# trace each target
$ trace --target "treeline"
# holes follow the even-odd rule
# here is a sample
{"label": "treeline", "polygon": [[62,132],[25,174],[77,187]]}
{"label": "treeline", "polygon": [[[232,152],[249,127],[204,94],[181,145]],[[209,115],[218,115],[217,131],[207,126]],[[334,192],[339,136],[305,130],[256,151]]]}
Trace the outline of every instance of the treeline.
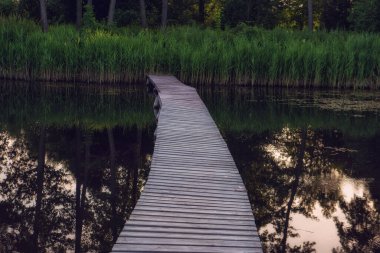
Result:
{"label": "treeline", "polygon": [[380,35],[368,33],[326,32],[322,31],[310,32],[287,30],[279,28],[268,30],[240,24],[234,28],[218,29],[205,28],[201,29],[196,26],[176,26],[165,29],[138,29],[131,27],[77,31],[72,25],[53,25],[46,34],[32,21],[21,19],[0,19],[0,76],[11,79],[90,82],[105,83],[131,83],[143,81],[145,73],[171,73],[189,84],[231,84],[308,87],[330,87],[335,88],[352,87],[377,89],[380,85]]}
{"label": "treeline", "polygon": [[131,25],[140,25],[144,27],[152,27],[181,24],[192,24],[197,23],[208,26],[217,27],[233,27],[241,23],[267,28],[282,27],[301,29],[308,27],[314,29],[337,30],[380,31],[380,1],[376,0],[252,0],[126,0],[70,0],[0,0],[0,15],[6,16],[15,15],[36,20],[44,19],[46,14],[46,24],[75,23],[79,29],[86,21],[82,18],[89,9],[84,7],[88,5],[92,7],[94,15],[96,21],[104,24],[120,26]]}

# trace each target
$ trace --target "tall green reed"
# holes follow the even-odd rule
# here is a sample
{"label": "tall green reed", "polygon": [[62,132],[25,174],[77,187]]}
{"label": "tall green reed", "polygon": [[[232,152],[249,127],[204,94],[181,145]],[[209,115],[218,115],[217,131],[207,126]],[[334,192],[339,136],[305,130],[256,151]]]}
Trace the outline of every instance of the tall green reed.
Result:
{"label": "tall green reed", "polygon": [[379,34],[342,32],[318,32],[296,31],[280,29],[268,30],[245,26],[224,30],[202,29],[198,27],[171,27],[164,31],[129,28],[117,28],[109,31],[102,29],[77,32],[74,27],[66,25],[52,26],[48,33],[42,33],[37,24],[26,20],[14,18],[0,18],[0,76],[12,79],[62,81],[75,81],[105,83],[132,82],[141,81],[146,73],[170,73],[176,75],[184,82],[195,84],[243,84],[256,85],[342,88],[346,87],[363,88],[380,88],[380,38]]}

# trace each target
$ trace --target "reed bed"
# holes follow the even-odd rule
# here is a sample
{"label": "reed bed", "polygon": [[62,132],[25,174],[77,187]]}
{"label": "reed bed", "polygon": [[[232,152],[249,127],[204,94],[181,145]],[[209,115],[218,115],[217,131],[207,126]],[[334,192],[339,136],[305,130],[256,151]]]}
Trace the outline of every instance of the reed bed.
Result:
{"label": "reed bed", "polygon": [[94,82],[99,83],[129,83],[143,81],[145,73],[169,73],[175,75],[185,82],[191,84],[231,84],[282,86],[346,88],[346,87],[379,89],[380,85],[380,34],[344,32],[318,32],[296,31],[280,29],[266,30],[242,25],[232,29],[218,30],[187,26],[169,28],[164,31],[152,29],[122,28],[76,31],[74,27],[67,25],[51,26],[49,33],[42,33],[38,25],[30,21],[14,18],[0,19],[0,76],[4,78],[30,80]]}

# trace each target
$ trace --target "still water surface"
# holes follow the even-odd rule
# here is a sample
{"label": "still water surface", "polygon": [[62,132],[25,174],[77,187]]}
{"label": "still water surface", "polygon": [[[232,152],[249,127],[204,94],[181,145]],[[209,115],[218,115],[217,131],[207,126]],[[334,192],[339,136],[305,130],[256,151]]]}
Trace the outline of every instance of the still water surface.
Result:
{"label": "still water surface", "polygon": [[113,244],[136,203],[148,175],[153,146],[154,118],[151,110],[153,101],[148,97],[143,88],[124,88],[110,87],[106,89],[83,87],[30,86],[23,84],[2,84],[0,90],[0,252],[72,252],[80,247],[83,252],[109,252]]}
{"label": "still water surface", "polygon": [[[85,252],[108,252],[131,212],[148,177],[150,161],[153,149],[154,118],[152,108],[153,100],[145,94],[144,87],[108,87],[104,88],[2,83],[0,90],[0,252],[36,252],[36,246],[40,252],[70,252],[79,247]],[[317,92],[311,93],[291,90],[201,89],[200,93],[228,144],[246,185],[265,252],[380,252],[380,93],[345,93]]]}
{"label": "still water surface", "polygon": [[380,93],[350,92],[316,92],[312,93],[292,90],[215,90],[202,90],[202,96],[224,136],[245,183],[265,252],[380,252]]}

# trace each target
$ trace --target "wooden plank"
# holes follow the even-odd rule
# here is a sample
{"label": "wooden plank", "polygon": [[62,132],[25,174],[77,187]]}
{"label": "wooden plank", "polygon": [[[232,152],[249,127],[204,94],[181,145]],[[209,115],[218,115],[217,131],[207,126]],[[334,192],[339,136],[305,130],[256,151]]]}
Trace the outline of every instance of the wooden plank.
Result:
{"label": "wooden plank", "polygon": [[258,248],[250,247],[252,248],[240,247],[235,247],[233,250],[229,247],[206,246],[185,246],[163,245],[128,245],[128,250],[125,250],[124,245],[115,244],[113,251],[116,252],[200,252],[211,253],[218,252],[222,253],[227,252],[225,253],[240,252],[262,252],[260,251],[254,251]]}
{"label": "wooden plank", "polygon": [[141,197],[113,248],[113,252],[262,252],[261,246],[247,194],[242,180],[226,144],[210,114],[194,88],[185,85],[172,76],[148,76],[148,79],[158,92],[158,101],[161,107],[158,118],[158,124],[155,133],[156,139],[149,177]]}
{"label": "wooden plank", "polygon": [[145,190],[158,191],[175,191],[177,192],[181,191],[185,191],[188,193],[192,193],[196,194],[200,193],[207,194],[220,194],[224,195],[226,199],[229,198],[235,198],[233,197],[240,198],[245,198],[247,194],[242,194],[243,190],[245,193],[245,188],[240,189],[236,189],[232,191],[231,190],[227,190],[223,188],[219,189],[210,189],[202,188],[204,189],[197,187],[198,188],[190,187],[176,186],[172,186],[168,185],[164,186],[149,184],[149,186],[145,188],[147,189]]}
{"label": "wooden plank", "polygon": [[210,240],[204,239],[206,240],[184,239],[180,240],[176,239],[157,239],[151,238],[148,240],[143,240],[140,238],[132,238],[124,237],[124,240],[122,240],[118,243],[136,244],[151,245],[182,245],[205,246],[212,246],[235,247],[250,247],[254,246],[254,242],[253,244],[252,241],[238,241],[216,240]]}
{"label": "wooden plank", "polygon": [[185,207],[189,209],[200,209],[209,210],[207,209],[216,210],[236,210],[234,211],[243,210],[251,210],[249,206],[239,206],[237,207],[233,205],[224,205],[224,203],[219,203],[199,202],[190,202],[172,199],[168,200],[162,199],[158,200],[154,199],[149,199],[143,198],[145,199],[140,201],[140,202],[145,205],[151,206],[164,207]]}
{"label": "wooden plank", "polygon": [[143,191],[147,193],[153,193],[165,195],[189,196],[192,196],[200,198],[204,197],[209,198],[220,199],[220,201],[222,201],[226,199],[230,200],[234,200],[237,202],[248,201],[248,197],[241,195],[230,195],[226,196],[221,191],[220,193],[206,192],[186,191],[178,191],[174,190],[158,189],[147,188]]}
{"label": "wooden plank", "polygon": [[[223,185],[221,186],[230,184],[237,185],[235,184],[241,185],[242,181],[240,178],[232,179],[230,178],[226,180],[225,178],[214,178],[213,176],[212,181],[210,178],[206,178],[200,175],[194,175],[194,176],[183,174],[185,175],[177,175],[161,173],[159,172],[152,171],[149,173],[153,174],[155,179],[159,179],[163,180],[168,181],[169,179],[174,181],[175,180],[182,182],[186,182],[207,183],[215,183]],[[149,177],[147,181],[151,180]]]}
{"label": "wooden plank", "polygon": [[243,201],[239,200],[229,199],[221,200],[216,198],[204,197],[185,196],[165,195],[153,193],[146,193],[148,194],[144,194],[144,198],[140,200],[142,201],[142,202],[146,200],[153,201],[151,200],[158,201],[169,202],[175,203],[179,201],[183,201],[185,202],[187,201],[193,204],[202,204],[209,203],[210,206],[221,206],[222,202],[226,207],[237,207],[235,206],[251,208],[250,207],[249,203],[239,204]]}
{"label": "wooden plank", "polygon": [[241,231],[243,230],[248,231],[255,231],[255,229],[253,225],[249,226],[245,225],[245,226],[240,225],[228,224],[198,224],[190,223],[167,221],[150,221],[132,220],[128,222],[128,225],[131,225],[145,227],[158,227],[165,228],[163,227],[178,228],[188,228],[209,229],[234,230]]}
{"label": "wooden plank", "polygon": [[193,202],[197,202],[198,200],[207,201],[215,203],[230,203],[236,205],[244,205],[242,204],[241,203],[241,199],[223,198],[213,197],[209,196],[205,196],[197,195],[199,196],[192,195],[188,195],[172,194],[165,193],[165,194],[153,192],[144,192],[144,197],[146,196],[152,198],[165,198],[172,197],[178,199],[183,199],[188,200]]}
{"label": "wooden plank", "polygon": [[[138,221],[143,221],[158,222],[156,223],[163,222],[177,223],[186,224],[190,224],[194,226],[194,227],[201,224],[202,225],[210,226],[211,227],[216,225],[220,225],[224,226],[225,225],[230,226],[228,225],[241,226],[251,226],[255,228],[255,224],[254,221],[250,220],[236,220],[230,221],[232,220],[218,219],[210,219],[212,220],[201,218],[193,218],[173,217],[145,215],[137,215],[133,214],[130,221],[127,222]],[[250,240],[254,239],[255,238],[250,238]]]}
{"label": "wooden plank", "polygon": [[162,233],[169,233],[190,234],[194,234],[203,235],[207,238],[207,235],[224,235],[239,236],[243,235],[248,236],[254,236],[256,235],[254,230],[239,230],[225,229],[227,230],[221,229],[200,228],[196,228],[190,227],[192,228],[174,227],[170,227],[148,226],[150,227],[133,225],[127,223],[122,231],[131,232],[135,232],[133,231],[139,232]]}
{"label": "wooden plank", "polygon": [[151,211],[172,212],[181,213],[202,214],[208,214],[223,215],[232,216],[230,215],[237,216],[249,216],[249,218],[252,214],[251,210],[242,210],[244,211],[236,210],[229,210],[207,209],[190,209],[182,207],[162,207],[152,206],[145,204],[146,205],[141,205],[135,208],[135,211],[141,210],[142,211]]}
{"label": "wooden plank", "polygon": [[159,186],[164,186],[177,187],[188,188],[209,189],[213,190],[222,189],[230,190],[235,191],[240,191],[244,189],[245,190],[241,185],[233,184],[235,185],[227,185],[211,183],[209,184],[204,184],[197,182],[187,182],[175,181],[169,180],[171,181],[166,180],[162,181],[163,180],[158,180],[156,178],[152,179],[151,178],[149,185],[152,186],[152,185]]}
{"label": "wooden plank", "polygon": [[165,233],[143,232],[138,232],[130,233],[127,231],[122,231],[120,234],[120,238],[124,237],[151,238],[159,238],[188,239],[196,239],[201,240],[205,239],[218,240],[224,240],[245,241],[256,241],[251,239],[254,238],[250,235],[217,235],[213,234],[206,237],[202,234],[192,234],[170,233]]}

